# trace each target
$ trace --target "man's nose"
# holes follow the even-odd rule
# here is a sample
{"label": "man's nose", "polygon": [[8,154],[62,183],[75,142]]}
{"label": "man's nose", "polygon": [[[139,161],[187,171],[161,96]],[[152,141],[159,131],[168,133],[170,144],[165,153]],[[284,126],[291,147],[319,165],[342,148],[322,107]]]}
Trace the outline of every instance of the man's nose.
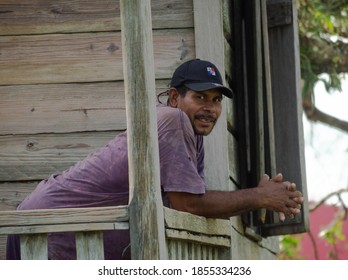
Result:
{"label": "man's nose", "polygon": [[214,112],[216,111],[216,106],[214,102],[212,101],[207,100],[204,104],[203,108],[205,111]]}

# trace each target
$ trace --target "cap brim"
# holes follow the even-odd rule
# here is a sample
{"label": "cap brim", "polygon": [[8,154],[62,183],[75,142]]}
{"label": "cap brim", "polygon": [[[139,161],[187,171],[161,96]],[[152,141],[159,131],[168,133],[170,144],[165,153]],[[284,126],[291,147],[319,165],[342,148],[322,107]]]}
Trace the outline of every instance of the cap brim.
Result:
{"label": "cap brim", "polygon": [[225,97],[233,98],[233,91],[230,89],[220,84],[214,83],[189,83],[185,84],[185,86],[192,90],[197,91],[204,91],[212,89],[219,89],[223,95],[227,96]]}

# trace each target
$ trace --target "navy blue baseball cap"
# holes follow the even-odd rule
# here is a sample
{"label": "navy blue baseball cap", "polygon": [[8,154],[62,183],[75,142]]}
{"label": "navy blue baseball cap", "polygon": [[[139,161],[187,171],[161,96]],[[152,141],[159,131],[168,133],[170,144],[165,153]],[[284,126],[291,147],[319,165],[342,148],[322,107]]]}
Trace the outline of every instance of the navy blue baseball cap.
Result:
{"label": "navy blue baseball cap", "polygon": [[184,85],[188,88],[195,91],[204,91],[212,89],[219,89],[223,95],[232,98],[233,94],[232,90],[224,86],[221,75],[217,67],[212,63],[208,61],[197,59],[187,61],[182,64],[175,70],[171,80],[170,86],[176,88]]}

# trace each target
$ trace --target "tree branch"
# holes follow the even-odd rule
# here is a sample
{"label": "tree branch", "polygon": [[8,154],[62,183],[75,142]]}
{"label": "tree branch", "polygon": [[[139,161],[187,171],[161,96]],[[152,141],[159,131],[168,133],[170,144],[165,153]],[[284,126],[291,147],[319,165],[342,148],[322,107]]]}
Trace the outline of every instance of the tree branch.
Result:
{"label": "tree branch", "polygon": [[344,132],[348,133],[348,122],[339,119],[325,113],[316,108],[314,104],[313,104],[307,99],[308,100],[303,100],[303,109],[308,120],[313,121],[319,121],[326,124],[344,131]]}
{"label": "tree branch", "polygon": [[[338,196],[338,197],[342,202],[341,195],[344,193],[348,193],[348,189],[342,189],[335,191],[331,193],[330,193],[324,197],[317,203],[309,209],[310,213],[312,211],[314,211],[327,201],[329,199],[334,196]],[[342,205],[346,213],[347,213],[348,210],[344,203],[342,203]]]}

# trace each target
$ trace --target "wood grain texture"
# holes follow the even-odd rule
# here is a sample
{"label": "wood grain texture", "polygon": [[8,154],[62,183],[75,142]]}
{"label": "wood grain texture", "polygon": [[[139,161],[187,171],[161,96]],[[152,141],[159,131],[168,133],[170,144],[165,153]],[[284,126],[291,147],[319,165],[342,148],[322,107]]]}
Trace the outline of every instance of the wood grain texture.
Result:
{"label": "wood grain texture", "polygon": [[15,210],[20,202],[30,193],[34,190],[38,183],[38,182],[33,181],[35,182],[25,182],[27,183],[13,182],[14,183],[8,182],[0,183],[0,211],[13,210]]}
{"label": "wood grain texture", "polygon": [[[126,119],[124,93],[124,87],[123,82],[107,82],[105,83],[60,84],[15,86],[0,86],[0,135],[13,134],[61,133],[81,131],[98,131],[121,130],[126,129]],[[156,93],[165,90],[169,81],[167,80],[158,80],[156,84],[156,91],[153,92],[153,98],[155,98]]]}
{"label": "wood grain texture", "polygon": [[40,180],[46,178],[52,174],[63,171],[85,157],[90,153],[105,145],[116,136],[120,132],[114,131],[107,132],[88,132],[65,134],[44,134],[30,135],[0,136],[0,181],[13,181]]}
{"label": "wood grain texture", "polygon": [[171,229],[182,230],[209,235],[224,236],[230,236],[231,232],[230,229],[231,225],[229,220],[221,219],[211,219],[199,216],[194,215],[189,213],[179,211],[165,207],[164,206],[165,220],[165,224],[166,228]]}
{"label": "wood grain texture", "polygon": [[123,55],[124,75],[127,115],[127,133],[129,169],[129,183],[130,227],[131,251],[132,259],[167,259],[165,242],[163,209],[161,195],[157,124],[155,101],[152,95],[155,89],[155,78],[154,45],[152,31],[151,10],[150,1],[121,0],[121,14]]}
{"label": "wood grain texture", "polygon": [[5,226],[0,228],[0,234],[18,234],[20,235],[27,234],[56,233],[63,232],[80,232],[99,231],[120,230],[124,230],[129,229],[129,223],[125,221],[126,222],[95,222],[90,222],[78,223],[56,224],[52,223],[52,224],[37,225],[17,226]]}
{"label": "wood grain texture", "polygon": [[217,246],[218,247],[225,247],[230,248],[231,242],[230,238],[218,236],[209,236],[193,234],[189,232],[185,231],[179,231],[170,229],[166,229],[166,237],[169,239],[175,239],[179,240],[188,241],[200,244],[204,244],[209,245],[213,247]]}
{"label": "wood grain texture", "polygon": [[[93,82],[123,80],[121,36],[121,32],[99,32],[97,33],[52,34],[25,36],[0,36],[0,46],[1,50],[0,61],[0,85],[54,83]],[[170,78],[174,68],[183,61],[194,57],[193,29],[156,30],[153,34],[156,78]]]}
{"label": "wood grain texture", "polygon": [[61,224],[59,225],[70,224],[86,223],[121,222],[128,221],[128,206],[110,206],[108,207],[100,207],[78,208],[43,209],[33,210],[11,211],[3,211],[0,217],[0,227],[13,226],[19,226],[42,225]]}
{"label": "wood grain texture", "polygon": [[103,237],[103,233],[100,231],[96,232],[77,232],[76,235],[76,251],[77,259],[80,260],[104,260],[104,252]]}
{"label": "wood grain texture", "polygon": [[47,260],[48,258],[47,233],[42,233],[44,234],[28,235],[23,235],[20,237],[20,241],[21,259],[24,260]]}
{"label": "wood grain texture", "polygon": [[[194,15],[196,52],[197,58],[199,58],[213,62],[219,70],[224,80],[225,77],[224,60],[224,39],[223,32],[222,5],[222,1],[216,1],[215,5],[211,5],[210,0],[194,0]],[[212,132],[206,137],[204,142],[205,152],[205,179],[209,190],[230,190],[229,182],[228,159],[227,127],[226,116],[226,102],[224,101],[222,105],[223,109],[220,117]]]}
{"label": "wood grain texture", "polygon": [[[120,9],[118,0],[100,0],[96,1],[82,0],[76,0],[72,1],[66,0],[47,0],[43,2],[39,0],[24,0],[18,1],[2,0],[0,4],[0,35],[14,35],[33,34],[56,33],[98,32],[99,31],[120,31]],[[193,26],[192,1],[170,0],[152,0],[151,6],[153,17],[153,26],[155,29],[168,28],[184,28]]]}

